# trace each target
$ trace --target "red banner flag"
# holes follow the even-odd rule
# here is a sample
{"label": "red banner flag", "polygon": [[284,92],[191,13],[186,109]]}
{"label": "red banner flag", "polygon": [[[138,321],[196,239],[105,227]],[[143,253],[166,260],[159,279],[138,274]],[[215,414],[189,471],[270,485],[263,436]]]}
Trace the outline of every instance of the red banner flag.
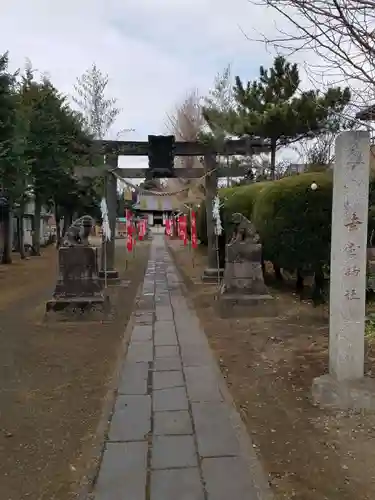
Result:
{"label": "red banner flag", "polygon": [[126,243],[127,249],[130,253],[131,252],[133,248],[133,231],[131,219],[131,214],[130,210],[126,210],[126,216],[127,236],[127,245]]}
{"label": "red banner flag", "polygon": [[129,233],[127,236],[127,248],[128,252],[131,252],[133,248],[133,239],[131,235]]}
{"label": "red banner flag", "polygon": [[172,235],[171,232],[171,221],[170,219],[166,219],[165,222],[165,233],[167,236],[171,236]]}
{"label": "red banner flag", "polygon": [[133,249],[133,239],[132,234],[128,232],[127,239],[127,248],[128,252],[131,252]]}
{"label": "red banner flag", "polygon": [[138,237],[139,240],[142,241],[144,237],[144,221],[142,220],[137,223]]}
{"label": "red banner flag", "polygon": [[142,237],[144,238],[146,235],[146,220],[143,220],[142,223]]}
{"label": "red banner flag", "polygon": [[187,216],[185,215],[182,217],[183,221],[182,237],[185,247],[187,244],[188,239],[187,224]]}
{"label": "red banner flag", "polygon": [[196,220],[196,213],[193,211],[191,211],[191,240],[192,246],[195,250],[197,247],[197,239]]}
{"label": "red banner flag", "polygon": [[145,222],[144,220],[140,220],[138,223],[138,237],[139,241],[142,241],[146,233],[145,226]]}

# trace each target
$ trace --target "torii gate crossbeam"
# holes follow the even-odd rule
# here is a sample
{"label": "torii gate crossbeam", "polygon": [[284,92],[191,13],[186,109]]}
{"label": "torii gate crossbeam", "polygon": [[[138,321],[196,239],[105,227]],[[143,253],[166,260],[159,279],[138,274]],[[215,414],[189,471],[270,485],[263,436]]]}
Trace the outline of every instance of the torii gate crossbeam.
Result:
{"label": "torii gate crossbeam", "polygon": [[[176,177],[187,178],[199,178],[204,176],[205,181],[207,220],[208,252],[208,268],[205,273],[208,278],[217,276],[216,246],[216,238],[214,232],[214,222],[212,216],[212,203],[217,191],[217,180],[219,176],[232,177],[245,175],[246,167],[218,167],[216,161],[216,155],[230,156],[235,155],[252,155],[270,151],[269,142],[259,138],[245,137],[240,139],[226,140],[215,143],[206,144],[197,141],[191,142],[175,142],[174,156],[202,156],[204,160],[204,167],[191,169],[175,169]],[[117,178],[111,172],[125,178],[144,178],[147,169],[118,169],[118,156],[148,156],[149,146],[148,141],[128,141],[94,140],[89,148],[77,148],[77,153],[90,156],[101,155],[105,156],[105,164],[103,168],[83,167],[76,167],[75,172],[79,178],[93,178],[104,175],[106,179],[106,191],[111,231],[115,235],[117,188]],[[118,278],[118,274],[114,267],[115,244],[113,239],[106,243],[107,267],[107,278]],[[102,263],[101,275],[104,268]]]}

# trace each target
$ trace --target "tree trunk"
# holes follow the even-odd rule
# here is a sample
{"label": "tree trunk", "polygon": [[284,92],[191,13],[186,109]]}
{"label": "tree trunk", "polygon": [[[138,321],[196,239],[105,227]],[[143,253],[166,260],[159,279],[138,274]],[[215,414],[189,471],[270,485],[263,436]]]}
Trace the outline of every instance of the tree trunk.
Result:
{"label": "tree trunk", "polygon": [[72,214],[67,212],[64,212],[64,220],[62,234],[63,238],[65,236],[68,229],[72,223]]}
{"label": "tree trunk", "polygon": [[263,280],[265,278],[266,270],[265,265],[265,261],[263,256],[263,252],[261,258],[261,267],[263,276]]}
{"label": "tree trunk", "polygon": [[225,268],[226,256],[226,239],[224,234],[223,234],[218,238],[219,248],[219,264],[220,268],[224,269]]}
{"label": "tree trunk", "polygon": [[303,291],[304,287],[304,278],[300,269],[297,269],[297,274],[296,287],[296,291],[297,293],[301,293]]}
{"label": "tree trunk", "polygon": [[40,241],[41,219],[41,202],[40,197],[36,194],[34,202],[35,206],[34,211],[33,223],[32,246],[33,246],[32,253],[35,256],[40,256]]}
{"label": "tree trunk", "polygon": [[24,236],[24,204],[25,203],[21,202],[19,212],[19,216],[17,220],[18,222],[18,233],[19,251],[21,259],[25,259],[26,257],[25,249]]}
{"label": "tree trunk", "polygon": [[218,265],[217,260],[216,246],[215,223],[212,212],[213,201],[217,193],[217,171],[215,170],[217,166],[216,157],[212,155],[206,155],[204,159],[204,165],[206,173],[205,182],[205,202],[207,226],[207,263],[209,269],[216,269]]}
{"label": "tree trunk", "polygon": [[326,301],[325,300],[323,292],[324,292],[324,287],[325,283],[323,270],[321,266],[317,266],[315,270],[314,277],[314,286],[312,294],[312,299],[315,306],[322,304]]}
{"label": "tree trunk", "polygon": [[56,234],[56,248],[59,248],[61,244],[61,229],[60,225],[61,221],[59,209],[58,205],[55,202],[54,209],[55,214]]}
{"label": "tree trunk", "polygon": [[271,180],[275,180],[276,159],[276,140],[275,142],[272,138],[271,140],[271,153],[270,168],[270,172]]}
{"label": "tree trunk", "polygon": [[69,226],[68,215],[67,213],[64,213],[63,225],[62,232],[62,237],[64,238],[68,229]]}
{"label": "tree trunk", "polygon": [[15,215],[13,219],[13,228],[12,226],[13,232],[13,251],[20,253],[20,222],[19,215]]}
{"label": "tree trunk", "polygon": [[9,209],[8,213],[5,214],[3,225],[4,237],[3,245],[2,264],[12,264],[12,240],[13,236],[12,219],[12,214],[13,216],[12,210]]}
{"label": "tree trunk", "polygon": [[273,267],[276,280],[279,281],[283,281],[283,277],[280,266],[277,265],[279,264],[273,263]]}

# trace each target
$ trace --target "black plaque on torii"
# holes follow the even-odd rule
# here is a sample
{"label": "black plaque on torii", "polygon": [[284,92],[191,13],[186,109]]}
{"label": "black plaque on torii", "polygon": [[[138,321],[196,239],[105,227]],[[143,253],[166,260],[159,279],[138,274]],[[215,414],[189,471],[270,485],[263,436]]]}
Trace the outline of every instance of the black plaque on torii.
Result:
{"label": "black plaque on torii", "polygon": [[[175,156],[203,156],[209,154],[219,154],[224,156],[231,155],[245,155],[258,154],[262,152],[269,152],[270,148],[269,142],[259,138],[246,137],[239,139],[232,139],[210,144],[206,144],[198,141],[176,141],[174,147],[174,152]],[[91,147],[79,148],[81,153],[92,154],[127,156],[148,156],[149,150],[149,141],[128,141],[106,140],[95,140],[91,142]]]}

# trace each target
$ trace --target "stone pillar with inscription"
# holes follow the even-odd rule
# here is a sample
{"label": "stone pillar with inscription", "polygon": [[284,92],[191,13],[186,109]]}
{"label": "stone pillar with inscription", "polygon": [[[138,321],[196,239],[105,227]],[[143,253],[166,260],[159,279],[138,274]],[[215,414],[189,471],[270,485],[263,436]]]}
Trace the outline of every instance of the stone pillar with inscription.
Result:
{"label": "stone pillar with inscription", "polygon": [[368,204],[369,178],[369,158],[370,148],[368,131],[350,131],[341,133],[336,140],[333,191],[330,278],[329,368],[329,374],[319,377],[313,381],[312,393],[314,401],[323,405],[344,408],[375,408],[375,393],[372,381],[364,377],[364,341],[365,317]]}

